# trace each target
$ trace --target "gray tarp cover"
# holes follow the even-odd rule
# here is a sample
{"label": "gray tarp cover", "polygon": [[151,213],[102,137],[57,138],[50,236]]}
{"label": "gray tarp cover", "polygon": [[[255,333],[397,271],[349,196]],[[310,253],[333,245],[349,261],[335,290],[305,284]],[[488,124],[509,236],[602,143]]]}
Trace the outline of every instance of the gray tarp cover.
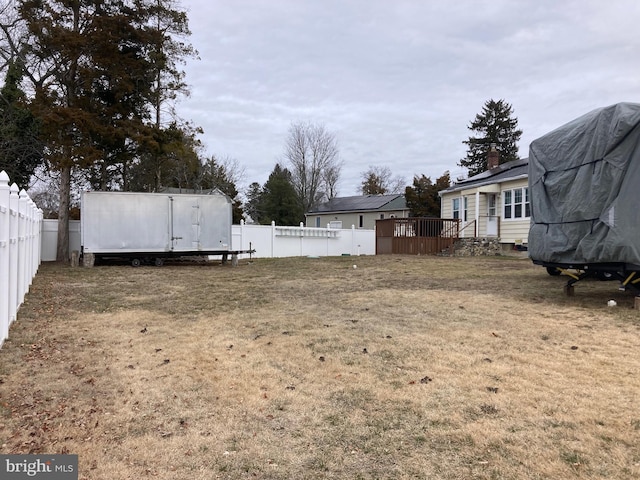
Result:
{"label": "gray tarp cover", "polygon": [[529,189],[532,212],[532,221],[528,241],[529,254],[532,260],[552,264],[579,264],[620,263],[640,265],[640,104],[622,103],[593,111],[533,141],[529,151]]}

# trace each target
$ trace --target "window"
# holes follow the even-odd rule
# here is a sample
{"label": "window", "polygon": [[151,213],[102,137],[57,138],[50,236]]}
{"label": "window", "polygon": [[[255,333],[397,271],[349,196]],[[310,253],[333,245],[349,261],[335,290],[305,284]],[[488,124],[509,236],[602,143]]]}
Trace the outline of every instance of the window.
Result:
{"label": "window", "polygon": [[463,203],[464,207],[463,212],[464,216],[463,217],[463,221],[466,222],[468,221],[468,199],[465,195],[465,197],[463,197]]}
{"label": "window", "polygon": [[488,216],[492,217],[496,216],[496,195],[494,194],[489,194],[487,198],[488,202],[488,206],[487,211]]}
{"label": "window", "polygon": [[463,208],[461,213],[460,203],[461,198],[456,198],[452,199],[452,211],[454,219],[458,219],[462,218],[465,223],[467,221],[468,213],[468,197],[462,197],[462,202]]}
{"label": "window", "polygon": [[530,208],[528,188],[519,188],[503,191],[504,203],[504,219],[513,219],[530,218]]}
{"label": "window", "polygon": [[517,189],[515,190],[514,191],[514,218],[522,218],[522,189]]}
{"label": "window", "polygon": [[316,228],[319,228],[321,225],[321,218],[322,217],[318,216],[317,215],[315,224]]}
{"label": "window", "polygon": [[510,190],[506,190],[508,191],[504,191],[504,219],[508,219],[512,218],[512,191]]}
{"label": "window", "polygon": [[359,228],[363,228],[364,222],[364,217],[363,215],[359,215]]}
{"label": "window", "polygon": [[452,199],[452,213],[453,219],[459,219],[460,217],[460,200],[459,198],[456,198]]}
{"label": "window", "polygon": [[384,219],[385,217],[383,212],[381,215],[380,213],[380,219]]}

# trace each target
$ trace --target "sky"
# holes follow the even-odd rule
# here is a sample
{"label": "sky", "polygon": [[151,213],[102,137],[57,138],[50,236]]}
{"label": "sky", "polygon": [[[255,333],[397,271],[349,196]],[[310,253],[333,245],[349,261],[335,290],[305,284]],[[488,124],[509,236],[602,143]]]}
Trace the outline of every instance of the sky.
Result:
{"label": "sky", "polygon": [[436,179],[449,170],[452,180],[467,174],[457,163],[467,154],[463,141],[476,134],[467,128],[489,99],[504,100],[511,105],[523,134],[518,144],[520,157],[527,157],[530,141],[592,110],[620,102],[640,102],[640,2],[634,0],[180,0],[181,8],[187,12],[192,35],[188,39],[200,55],[183,66],[192,95],[179,101],[177,115],[203,128],[201,138],[207,156],[233,160],[244,170],[238,186],[242,192],[253,182],[264,183],[278,161],[286,166],[283,155],[291,124],[306,122],[322,126],[336,137],[342,165],[338,196],[359,195],[364,173],[372,166],[389,168],[409,186],[417,174]]}

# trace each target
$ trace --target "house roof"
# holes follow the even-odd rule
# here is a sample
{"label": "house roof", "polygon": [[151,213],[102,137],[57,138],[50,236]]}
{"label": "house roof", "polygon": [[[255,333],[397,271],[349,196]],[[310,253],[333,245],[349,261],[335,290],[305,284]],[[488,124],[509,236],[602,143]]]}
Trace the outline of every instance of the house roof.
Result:
{"label": "house roof", "polygon": [[461,181],[455,183],[450,187],[439,192],[439,196],[443,194],[491,184],[502,183],[510,180],[514,180],[520,178],[526,178],[528,175],[528,158],[525,158],[501,164],[496,167],[473,176]]}
{"label": "house roof", "polygon": [[400,210],[407,209],[405,197],[401,194],[394,194],[390,195],[365,195],[346,197],[337,197],[319,205],[317,208],[311,210],[306,214],[315,214],[358,211],[356,212],[371,211]]}

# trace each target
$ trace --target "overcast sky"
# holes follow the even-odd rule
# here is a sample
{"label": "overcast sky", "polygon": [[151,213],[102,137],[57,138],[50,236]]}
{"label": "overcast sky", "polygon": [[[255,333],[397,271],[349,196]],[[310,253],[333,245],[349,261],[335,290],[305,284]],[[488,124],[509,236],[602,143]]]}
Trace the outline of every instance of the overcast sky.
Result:
{"label": "overcast sky", "polygon": [[388,167],[410,185],[414,175],[427,175],[434,180],[449,169],[453,180],[466,172],[456,165],[466,154],[465,140],[473,133],[467,127],[488,99],[503,99],[511,104],[523,135],[519,144],[521,158],[527,156],[530,142],[549,131],[593,109],[623,101],[640,102],[640,1],[634,0],[180,0],[188,14],[192,35],[189,40],[199,52],[200,60],[189,61],[185,68],[192,95],[178,104],[178,115],[205,129],[201,138],[208,154],[235,159],[245,170],[242,188],[257,180],[262,185],[282,156],[291,124],[301,122],[323,124],[337,139],[343,165],[338,196],[358,195],[363,174],[371,165]]}

